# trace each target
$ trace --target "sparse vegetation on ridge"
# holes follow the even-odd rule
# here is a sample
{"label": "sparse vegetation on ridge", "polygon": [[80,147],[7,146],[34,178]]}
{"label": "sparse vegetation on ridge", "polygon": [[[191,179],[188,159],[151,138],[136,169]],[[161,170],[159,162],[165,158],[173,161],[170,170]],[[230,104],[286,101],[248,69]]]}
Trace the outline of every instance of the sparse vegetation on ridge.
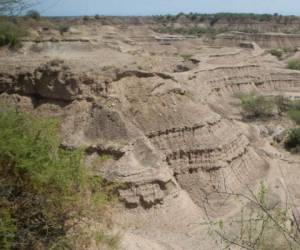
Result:
{"label": "sparse vegetation on ridge", "polygon": [[227,31],[224,29],[219,29],[219,30],[212,28],[194,27],[188,27],[176,28],[169,26],[171,27],[163,27],[155,29],[155,31],[160,33],[177,34],[194,36],[198,36],[199,37],[205,34],[209,35],[213,35]]}
{"label": "sparse vegetation on ridge", "polygon": [[277,23],[281,23],[286,25],[291,22],[298,17],[292,16],[285,16],[279,15],[275,13],[274,15],[268,14],[243,13],[217,13],[213,14],[197,13],[182,13],[182,12],[175,15],[159,15],[154,17],[157,22],[165,23],[178,21],[181,18],[185,18],[193,22],[206,22],[213,26],[219,22],[224,21],[236,21],[251,20],[259,22],[268,22],[273,21]]}

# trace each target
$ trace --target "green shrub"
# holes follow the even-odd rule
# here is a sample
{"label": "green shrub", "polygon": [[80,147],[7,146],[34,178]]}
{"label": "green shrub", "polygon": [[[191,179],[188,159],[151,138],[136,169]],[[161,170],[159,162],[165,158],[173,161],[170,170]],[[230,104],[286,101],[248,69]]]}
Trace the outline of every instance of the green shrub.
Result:
{"label": "green shrub", "polygon": [[272,49],[268,51],[270,52],[269,53],[274,56],[278,58],[278,59],[282,59],[283,55],[283,51],[278,49]]}
{"label": "green shrub", "polygon": [[279,114],[281,114],[291,109],[291,101],[287,98],[283,96],[279,95],[281,96],[276,96],[274,99],[275,104],[277,108]]}
{"label": "green shrub", "polygon": [[190,60],[191,59],[193,55],[189,54],[181,54],[183,55],[179,55],[185,60]]}
{"label": "green shrub", "polygon": [[37,20],[41,18],[41,16],[39,12],[35,10],[30,10],[26,13],[26,17],[27,17]]}
{"label": "green shrub", "polygon": [[287,112],[287,113],[290,118],[297,124],[300,125],[300,109],[292,109]]}
{"label": "green shrub", "polygon": [[101,18],[99,14],[97,14],[93,17],[97,20],[100,20]]}
{"label": "green shrub", "polygon": [[300,110],[300,100],[290,100],[289,105],[290,105],[290,109],[295,109]]}
{"label": "green shrub", "polygon": [[286,98],[280,97],[276,97],[275,100],[276,100],[276,104],[278,108],[278,110],[282,112],[286,112],[289,118],[299,125],[300,125],[300,101],[298,100],[290,100]]}
{"label": "green shrub", "polygon": [[97,209],[109,203],[111,199],[114,186],[100,178],[96,180],[88,175],[83,165],[83,150],[69,150],[61,148],[58,133],[59,122],[57,120],[35,117],[23,113],[2,108],[0,112],[0,201],[0,212],[1,216],[0,225],[0,245],[13,246],[17,249],[33,249],[36,244],[46,248],[54,245],[64,237],[68,229],[66,222],[79,217],[84,213],[90,213],[94,207],[86,198],[87,192],[91,194],[91,203],[94,197],[102,197],[97,200]]}
{"label": "green shrub", "polygon": [[7,250],[13,249],[12,248],[14,241],[16,230],[17,230],[16,225],[12,217],[10,208],[8,207],[7,206],[7,202],[6,204],[5,200],[0,200],[0,205],[1,203],[0,210],[0,246],[2,246],[3,247],[0,249]]}
{"label": "green shrub", "polygon": [[85,21],[89,21],[90,19],[90,17],[88,16],[84,16],[83,19]]}
{"label": "green shrub", "polygon": [[0,47],[3,46],[9,45],[11,47],[19,47],[21,44],[21,38],[25,36],[27,34],[27,30],[22,25],[18,25],[12,22],[8,21],[4,21],[0,20]]}
{"label": "green shrub", "polygon": [[281,49],[284,51],[282,52],[289,53],[294,53],[298,51],[298,48],[297,47],[291,48],[292,47],[288,47]]}
{"label": "green shrub", "polygon": [[246,117],[251,118],[255,118],[271,116],[273,113],[275,107],[274,102],[272,99],[262,96],[256,95],[255,93],[251,93],[249,94],[243,94],[239,96],[239,98],[241,102],[241,106],[243,111],[243,115]]}
{"label": "green shrub", "polygon": [[300,128],[296,128],[291,130],[288,137],[285,142],[285,147],[289,150],[293,152],[300,152]]}
{"label": "green shrub", "polygon": [[65,23],[63,23],[59,24],[56,28],[61,34],[63,34],[69,31],[70,29],[70,25],[69,25]]}
{"label": "green shrub", "polygon": [[[32,117],[15,111],[5,111],[0,113],[0,159],[1,179],[3,179],[0,185],[1,195],[1,199],[6,201],[12,209],[11,216],[16,219],[17,230],[15,239],[14,240],[18,247],[23,248],[28,247],[43,238],[45,235],[44,226],[51,225],[47,230],[47,237],[50,242],[62,234],[63,234],[63,216],[82,187],[84,177],[81,163],[82,151],[67,151],[60,148],[57,133],[58,125],[57,121]],[[36,218],[37,221],[29,223],[25,221],[38,216],[34,213],[39,213],[40,219]],[[19,204],[22,199],[24,204]]]}
{"label": "green shrub", "polygon": [[295,60],[290,60],[288,63],[288,68],[294,70],[300,70],[300,60],[298,59],[293,59]]}

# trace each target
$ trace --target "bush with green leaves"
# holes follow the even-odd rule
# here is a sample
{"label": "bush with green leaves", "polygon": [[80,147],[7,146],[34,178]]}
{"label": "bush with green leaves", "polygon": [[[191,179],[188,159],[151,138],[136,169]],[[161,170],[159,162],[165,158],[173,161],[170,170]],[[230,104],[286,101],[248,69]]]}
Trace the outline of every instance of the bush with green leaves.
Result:
{"label": "bush with green leaves", "polygon": [[97,209],[108,204],[113,198],[114,186],[102,179],[89,176],[83,165],[83,150],[73,150],[65,149],[60,146],[60,139],[58,135],[59,122],[53,119],[36,117],[6,108],[0,108],[0,175],[1,179],[0,186],[0,245],[7,249],[34,249],[39,245],[49,248],[64,239],[70,226],[67,222],[91,212],[94,203],[90,203],[86,197],[89,193],[92,201],[97,202]]}
{"label": "bush with green leaves", "polygon": [[286,47],[282,49],[284,51],[282,52],[289,53],[294,53],[298,51],[298,48],[296,47]]}
{"label": "bush with green leaves", "polygon": [[300,125],[300,109],[292,109],[287,112],[287,113],[290,118],[298,125]]}
{"label": "bush with green leaves", "polygon": [[243,116],[247,117],[248,118],[258,118],[267,117],[272,115],[275,107],[273,99],[253,93],[248,93],[250,94],[241,94],[238,96],[241,102],[241,107],[243,112]]}
{"label": "bush with green leaves", "polygon": [[91,20],[90,16],[83,16],[83,21],[87,21]]}
{"label": "bush with green leaves", "polygon": [[282,59],[283,55],[283,51],[279,49],[273,49],[269,50],[269,53],[274,56],[278,58],[279,60]]}
{"label": "bush with green leaves", "polygon": [[294,60],[290,60],[288,63],[288,68],[294,70],[300,70],[300,60],[298,59],[292,59]]}
{"label": "bush with green leaves", "polygon": [[290,131],[288,136],[285,142],[285,148],[293,152],[300,152],[300,128],[295,128]]}
{"label": "bush with green leaves", "polygon": [[277,106],[279,113],[283,113],[285,112],[289,118],[294,121],[297,125],[300,125],[300,101],[298,100],[291,100],[285,97],[281,96],[277,96],[274,100],[275,100],[275,103]]}
{"label": "bush with green leaves", "polygon": [[26,13],[26,17],[27,17],[37,20],[41,18],[41,16],[39,12],[35,10],[30,10]]}
{"label": "bush with green leaves", "polygon": [[65,23],[61,23],[57,25],[56,28],[60,33],[61,34],[63,34],[69,31],[71,26],[69,24]]}
{"label": "bush with green leaves", "polygon": [[280,96],[275,96],[274,101],[277,108],[279,114],[281,114],[290,110],[291,108],[291,101],[287,98],[285,96],[279,95]]}
{"label": "bush with green leaves", "polygon": [[6,20],[2,20],[1,18],[0,23],[0,48],[1,46],[5,46],[7,45],[11,47],[19,47],[21,44],[21,38],[27,35],[27,31],[25,27],[21,25],[15,24],[14,22]]}

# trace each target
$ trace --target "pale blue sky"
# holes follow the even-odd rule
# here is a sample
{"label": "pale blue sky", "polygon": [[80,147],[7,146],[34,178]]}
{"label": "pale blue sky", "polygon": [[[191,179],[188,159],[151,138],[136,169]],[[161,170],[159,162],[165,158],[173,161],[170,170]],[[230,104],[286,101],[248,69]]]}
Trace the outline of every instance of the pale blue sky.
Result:
{"label": "pale blue sky", "polygon": [[92,15],[96,14],[105,15],[144,15],[167,14],[173,14],[181,12],[189,12],[212,13],[220,12],[273,13],[300,15],[300,0],[39,0],[43,3],[36,8],[41,11],[43,15],[64,15],[68,16],[79,15]]}

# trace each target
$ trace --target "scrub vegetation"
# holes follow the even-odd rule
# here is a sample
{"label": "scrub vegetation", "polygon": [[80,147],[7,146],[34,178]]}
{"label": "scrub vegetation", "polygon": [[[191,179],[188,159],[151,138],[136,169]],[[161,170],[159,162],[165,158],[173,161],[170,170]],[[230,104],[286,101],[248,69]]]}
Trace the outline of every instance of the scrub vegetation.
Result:
{"label": "scrub vegetation", "polygon": [[300,248],[300,240],[298,234],[297,223],[294,218],[290,207],[277,204],[273,205],[270,201],[267,187],[263,182],[256,194],[250,190],[248,195],[244,194],[229,194],[235,197],[242,202],[246,202],[250,205],[244,207],[239,214],[225,222],[221,220],[213,225],[210,231],[212,235],[214,235],[223,249],[232,249],[236,246],[238,249],[259,250],[281,250],[285,249],[296,250]]}
{"label": "scrub vegetation", "polygon": [[245,118],[254,120],[259,119],[270,118],[276,115],[285,116],[291,119],[294,123],[296,127],[287,131],[287,136],[284,143],[285,148],[290,151],[294,153],[300,152],[300,126],[300,107],[300,100],[291,100],[282,96],[270,97],[259,95],[254,92],[246,94],[239,94],[235,95],[240,99],[240,105],[242,112],[242,114]]}
{"label": "scrub vegetation", "polygon": [[[104,213],[115,199],[115,193],[117,185],[106,181],[102,178],[89,175],[83,163],[84,149],[69,150],[60,147],[60,140],[58,133],[59,121],[53,119],[37,117],[7,108],[1,108],[0,113],[0,173],[1,177],[0,188],[0,244],[4,250],[15,249],[72,249],[72,241],[68,237],[68,233],[78,222],[82,218],[96,217]],[[102,243],[117,245],[116,239],[106,235]]]}

